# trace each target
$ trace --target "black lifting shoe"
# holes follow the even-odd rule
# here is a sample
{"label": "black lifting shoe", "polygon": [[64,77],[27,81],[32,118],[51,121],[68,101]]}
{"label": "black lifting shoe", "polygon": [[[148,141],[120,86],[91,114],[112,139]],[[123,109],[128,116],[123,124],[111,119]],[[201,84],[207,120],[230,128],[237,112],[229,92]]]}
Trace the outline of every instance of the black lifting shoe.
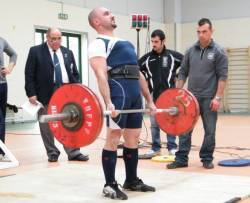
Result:
{"label": "black lifting shoe", "polygon": [[144,184],[142,180],[138,178],[135,178],[137,179],[132,182],[126,182],[126,180],[123,186],[124,189],[127,190],[133,191],[148,192],[148,191],[155,192],[155,188],[151,186]]}
{"label": "black lifting shoe", "polygon": [[120,185],[118,185],[117,182],[112,183],[114,184],[105,184],[103,190],[103,194],[104,196],[112,199],[127,200],[128,198],[126,194],[119,189],[119,186],[122,186]]}
{"label": "black lifting shoe", "polygon": [[182,163],[174,161],[174,162],[171,163],[166,165],[166,168],[169,169],[174,169],[179,168],[188,167],[188,164],[186,163]]}

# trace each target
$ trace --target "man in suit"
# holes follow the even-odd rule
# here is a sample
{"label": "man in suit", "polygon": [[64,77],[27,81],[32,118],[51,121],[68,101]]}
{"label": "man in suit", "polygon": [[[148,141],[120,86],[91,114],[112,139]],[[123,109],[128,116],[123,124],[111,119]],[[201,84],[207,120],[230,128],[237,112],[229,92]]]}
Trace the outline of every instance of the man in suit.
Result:
{"label": "man in suit", "polygon": [[[79,76],[73,54],[73,52],[65,47],[61,46],[61,40],[62,34],[58,28],[49,28],[46,34],[47,42],[37,46],[31,47],[28,56],[25,68],[25,90],[31,104],[37,105],[37,101],[41,102],[45,107],[39,111],[38,115],[46,114],[49,101],[54,91],[62,85],[69,83],[75,83],[79,82]],[[57,162],[60,152],[54,143],[54,137],[49,128],[48,123],[39,123],[40,130],[41,134],[47,153],[49,162]],[[64,150],[66,151],[69,160],[84,161],[89,160],[88,155],[84,155],[81,153],[79,148],[69,148],[64,146]]]}

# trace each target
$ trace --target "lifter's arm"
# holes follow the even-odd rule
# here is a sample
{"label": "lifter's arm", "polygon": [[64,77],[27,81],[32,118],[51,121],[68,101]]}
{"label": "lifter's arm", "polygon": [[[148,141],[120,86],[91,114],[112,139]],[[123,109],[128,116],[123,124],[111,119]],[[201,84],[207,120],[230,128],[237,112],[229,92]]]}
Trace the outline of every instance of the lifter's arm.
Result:
{"label": "lifter's arm", "polygon": [[89,60],[92,68],[93,69],[97,79],[99,90],[103,98],[106,105],[107,109],[112,111],[112,115],[110,116],[116,116],[115,109],[115,108],[111,100],[110,93],[110,89],[108,84],[107,69],[106,59],[103,57],[94,57]]}

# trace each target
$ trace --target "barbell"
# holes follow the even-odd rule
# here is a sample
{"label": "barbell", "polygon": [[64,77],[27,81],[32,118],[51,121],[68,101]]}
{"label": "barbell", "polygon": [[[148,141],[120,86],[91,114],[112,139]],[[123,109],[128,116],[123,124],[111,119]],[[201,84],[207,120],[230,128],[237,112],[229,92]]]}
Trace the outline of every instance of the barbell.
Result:
{"label": "barbell", "polygon": [[[44,123],[48,122],[51,131],[57,140],[65,146],[74,148],[75,147],[82,147],[90,144],[96,140],[102,128],[104,119],[104,115],[110,115],[111,111],[104,111],[98,98],[92,90],[81,84],[67,84],[56,90],[52,96],[48,105],[48,114],[39,116],[39,122]],[[158,98],[155,104],[157,108],[155,117],[160,128],[166,133],[174,135],[181,135],[192,130],[197,122],[199,115],[199,106],[195,97],[187,90],[175,88],[171,88],[163,92]],[[149,112],[149,109],[123,109],[116,111],[121,114],[128,113],[140,113]]]}

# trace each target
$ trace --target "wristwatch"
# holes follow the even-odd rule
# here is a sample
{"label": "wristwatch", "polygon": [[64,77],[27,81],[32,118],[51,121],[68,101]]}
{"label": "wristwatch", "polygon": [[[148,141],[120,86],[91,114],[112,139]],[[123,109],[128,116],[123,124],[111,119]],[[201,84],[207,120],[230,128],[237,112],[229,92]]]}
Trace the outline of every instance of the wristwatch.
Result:
{"label": "wristwatch", "polygon": [[221,101],[221,97],[217,96],[215,96],[215,98],[217,101]]}

